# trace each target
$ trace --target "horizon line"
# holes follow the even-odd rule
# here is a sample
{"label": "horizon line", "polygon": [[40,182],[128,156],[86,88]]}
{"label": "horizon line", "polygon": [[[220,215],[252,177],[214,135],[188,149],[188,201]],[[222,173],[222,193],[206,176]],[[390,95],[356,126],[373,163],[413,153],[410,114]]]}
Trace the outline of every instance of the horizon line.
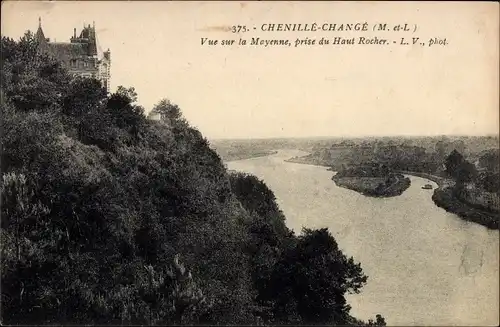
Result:
{"label": "horizon line", "polygon": [[253,137],[219,137],[215,138],[205,137],[209,140],[217,141],[230,140],[272,140],[295,139],[349,139],[372,138],[391,138],[395,137],[402,138],[424,138],[447,137],[499,137],[500,135],[491,133],[492,134],[447,134],[425,135],[399,135],[395,134],[389,135],[364,135],[350,136],[346,135],[342,136],[289,136]]}

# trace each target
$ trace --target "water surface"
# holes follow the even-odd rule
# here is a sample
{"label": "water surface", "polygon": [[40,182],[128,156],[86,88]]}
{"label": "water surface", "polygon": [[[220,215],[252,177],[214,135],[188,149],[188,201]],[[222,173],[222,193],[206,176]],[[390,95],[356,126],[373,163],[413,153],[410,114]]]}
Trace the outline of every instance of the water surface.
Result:
{"label": "water surface", "polygon": [[333,173],[322,167],[284,162],[289,158],[306,153],[294,150],[281,150],[275,155],[226,163],[230,169],[252,173],[264,181],[275,193],[279,205],[287,217],[287,225],[298,234],[303,226],[313,228],[328,227],[345,253],[360,262],[369,279],[361,294],[348,297],[353,316],[363,319],[373,318],[377,313],[381,313],[390,325],[499,325],[499,232],[465,221],[435,205],[431,198],[433,191],[420,188],[427,183],[436,186],[434,182],[421,178],[410,176],[412,185],[401,196],[389,198],[371,198],[337,186],[331,179]]}

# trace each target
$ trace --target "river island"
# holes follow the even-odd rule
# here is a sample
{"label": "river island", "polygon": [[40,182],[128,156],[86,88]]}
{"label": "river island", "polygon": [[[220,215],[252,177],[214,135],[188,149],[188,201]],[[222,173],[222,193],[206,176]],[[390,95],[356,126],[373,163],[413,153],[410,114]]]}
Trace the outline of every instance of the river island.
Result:
{"label": "river island", "polygon": [[401,195],[405,190],[409,188],[411,184],[410,179],[399,173],[394,172],[384,165],[372,164],[366,164],[352,167],[345,167],[337,172],[332,178],[337,186],[346,188],[360,193],[367,196],[376,197],[391,197]]}

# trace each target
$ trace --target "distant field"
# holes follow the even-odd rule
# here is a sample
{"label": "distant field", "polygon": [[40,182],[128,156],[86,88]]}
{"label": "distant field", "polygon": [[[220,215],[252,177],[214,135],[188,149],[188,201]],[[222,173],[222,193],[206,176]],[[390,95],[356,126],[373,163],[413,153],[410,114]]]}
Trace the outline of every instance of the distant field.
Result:
{"label": "distant field", "polygon": [[270,155],[275,154],[278,152],[270,150],[266,151],[256,151],[246,150],[243,150],[239,151],[227,152],[223,154],[219,153],[219,154],[225,162],[232,161],[248,159],[257,157],[261,157]]}
{"label": "distant field", "polygon": [[291,139],[263,139],[217,140],[210,141],[211,146],[221,157],[225,161],[243,160],[246,159],[265,156],[277,153],[276,150],[285,149],[289,149],[300,150],[308,152],[315,145],[320,141],[313,139]]}

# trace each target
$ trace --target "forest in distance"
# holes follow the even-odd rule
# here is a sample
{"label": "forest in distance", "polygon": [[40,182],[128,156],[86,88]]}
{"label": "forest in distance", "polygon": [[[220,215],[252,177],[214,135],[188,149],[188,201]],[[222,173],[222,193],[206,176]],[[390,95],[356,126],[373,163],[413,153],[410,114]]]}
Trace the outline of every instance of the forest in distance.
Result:
{"label": "forest in distance", "polygon": [[333,154],[327,154],[327,152],[340,147],[365,147],[375,143],[391,145],[416,146],[421,148],[427,152],[433,152],[438,151],[442,154],[451,152],[455,148],[466,155],[476,157],[485,151],[491,151],[500,148],[500,140],[498,135],[473,136],[447,135],[441,135],[437,136],[391,136],[337,137],[327,136],[323,137],[279,138],[231,139],[216,139],[210,140],[211,145],[221,156],[225,161],[240,160],[248,157],[255,153],[270,153],[278,149],[295,149],[310,153],[310,158],[314,155],[315,159],[309,159],[317,165],[329,166],[327,160],[331,160]]}
{"label": "forest in distance", "polygon": [[359,262],[343,253],[328,229],[304,229],[297,235],[285,225],[286,218],[278,206],[273,191],[261,180],[249,174],[229,172],[218,153],[212,149],[208,140],[183,117],[181,109],[167,99],[160,100],[151,112],[160,116],[159,121],[146,116],[144,108],[137,104],[137,95],[133,87],[118,87],[116,92],[108,94],[97,79],[71,77],[61,63],[49,55],[41,54],[33,34],[29,31],[19,40],[1,37],[1,82],[2,145],[1,162],[1,323],[8,325],[85,324],[146,325],[191,324],[245,325],[318,324],[360,326],[385,326],[386,322],[382,312],[365,322],[353,317],[345,295],[360,292],[369,279]]}

